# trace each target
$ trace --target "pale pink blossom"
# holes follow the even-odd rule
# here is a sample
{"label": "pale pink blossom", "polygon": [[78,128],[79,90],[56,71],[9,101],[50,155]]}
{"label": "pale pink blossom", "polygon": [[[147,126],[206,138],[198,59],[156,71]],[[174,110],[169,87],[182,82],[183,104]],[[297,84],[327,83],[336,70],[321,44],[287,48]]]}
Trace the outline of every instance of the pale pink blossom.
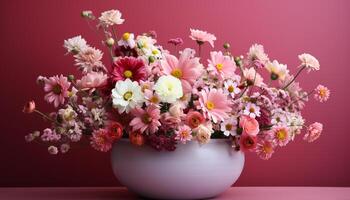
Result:
{"label": "pale pink blossom", "polygon": [[108,130],[104,129],[97,129],[99,130],[95,130],[92,134],[91,141],[90,143],[93,148],[97,150],[102,152],[106,152],[110,150],[112,147],[112,140],[111,140],[109,135]]}
{"label": "pale pink blossom", "polygon": [[161,61],[161,66],[163,70],[163,73],[167,75],[171,75],[181,80],[182,86],[185,93],[191,92],[192,88],[193,85],[198,78],[202,75],[203,71],[203,65],[199,63],[199,58],[193,56],[195,54],[193,49],[185,49],[181,54],[178,60],[175,56],[169,54],[165,54],[165,59]]}
{"label": "pale pink blossom", "polygon": [[322,102],[326,102],[330,96],[330,90],[326,87],[322,85],[318,85],[315,90],[314,98],[318,101],[322,103]]}
{"label": "pale pink blossom", "polygon": [[77,85],[80,89],[84,90],[93,89],[99,88],[106,85],[107,83],[108,76],[105,74],[101,72],[90,72],[83,76],[81,79],[77,81]]}
{"label": "pale pink blossom", "polygon": [[266,160],[270,159],[272,155],[274,152],[275,144],[267,140],[259,140],[256,147],[256,152],[261,159]]}
{"label": "pale pink blossom", "polygon": [[195,132],[197,141],[201,144],[207,144],[210,140],[211,135],[213,132],[212,125],[209,121],[208,123],[199,125],[199,126],[192,131]]}
{"label": "pale pink blossom", "polygon": [[57,107],[61,104],[64,104],[66,96],[67,98],[68,96],[68,90],[70,86],[71,83],[69,82],[68,81],[67,77],[64,77],[63,75],[57,76],[58,75],[45,79],[44,91],[48,93],[44,97],[46,101],[50,103],[53,103],[55,107]]}
{"label": "pale pink blossom", "polygon": [[243,130],[243,132],[251,136],[255,136],[259,133],[260,129],[259,130],[259,125],[258,121],[254,118],[250,117],[246,115],[241,115],[239,123],[240,126]]}
{"label": "pale pink blossom", "polygon": [[54,146],[49,146],[48,149],[49,154],[54,155],[58,154],[58,148]]}
{"label": "pale pink blossom", "polygon": [[183,42],[182,38],[176,38],[168,40],[168,42],[169,44],[173,44],[175,46],[183,44]]}
{"label": "pale pink blossom", "polygon": [[118,10],[108,10],[110,11],[106,11],[102,12],[100,17],[99,18],[100,24],[107,27],[110,26],[123,24],[123,23],[125,20],[121,18],[122,15],[120,11]]}
{"label": "pale pink blossom", "polygon": [[208,33],[208,32],[195,29],[190,29],[191,34],[190,37],[193,40],[197,41],[198,44],[202,44],[206,42],[208,42],[213,48],[214,46],[214,42],[216,39],[215,35]]}
{"label": "pale pink blossom", "polygon": [[222,54],[224,53],[220,52],[212,51],[214,52],[210,52],[210,60],[208,59],[209,64],[207,70],[211,72],[215,75],[217,75],[219,79],[223,79],[233,77],[235,76],[236,65],[232,58]]}
{"label": "pale pink blossom", "polygon": [[243,75],[247,81],[249,85],[253,85],[260,86],[264,85],[262,76],[258,73],[256,71],[253,67],[249,68],[245,68],[243,71]]}
{"label": "pale pink blossom", "polygon": [[79,54],[74,55],[76,64],[75,65],[79,67],[79,71],[80,70],[84,73],[88,73],[94,71],[106,71],[106,70],[101,60],[103,55],[103,53],[99,50],[92,47],[87,47],[87,48],[78,53]]}
{"label": "pale pink blossom", "polygon": [[63,143],[60,147],[60,152],[63,153],[63,154],[68,152],[70,148],[70,145],[66,143],[64,145]]}
{"label": "pale pink blossom", "polygon": [[42,134],[41,136],[41,140],[45,142],[52,142],[57,141],[61,139],[61,135],[56,133],[56,131],[54,130],[52,130],[48,128],[47,128],[45,129],[44,129]]}
{"label": "pale pink blossom", "polygon": [[186,144],[187,141],[191,141],[192,137],[191,127],[190,129],[190,127],[186,125],[182,125],[181,127],[180,125],[177,131],[175,131],[176,136],[175,139],[180,141],[184,144]]}
{"label": "pale pink blossom", "polygon": [[228,114],[231,110],[230,106],[230,102],[227,98],[227,97],[223,92],[221,89],[214,89],[206,90],[204,89],[200,92],[199,97],[199,105],[197,105],[197,108],[203,110],[204,114],[204,116],[208,119],[212,119],[214,123],[218,123],[216,122],[221,121],[229,117]]}
{"label": "pale pink blossom", "polygon": [[305,53],[298,56],[298,57],[301,62],[301,66],[306,67],[310,73],[311,69],[312,70],[318,71],[320,69],[320,65],[318,60],[313,56],[309,54]]}
{"label": "pale pink blossom", "polygon": [[267,62],[269,62],[269,60],[268,55],[264,52],[264,48],[262,45],[258,44],[255,44],[251,46],[248,53],[247,54],[246,65],[252,67],[257,67],[259,68],[264,67]]}
{"label": "pale pink blossom", "polygon": [[152,134],[156,132],[162,124],[159,122],[160,116],[160,111],[158,107],[152,104],[151,105],[144,109],[137,107],[133,110],[131,111],[133,115],[135,118],[130,122],[130,126],[132,126],[132,130],[135,131],[139,130],[141,133],[148,132]]}
{"label": "pale pink blossom", "polygon": [[323,124],[316,122],[312,124],[308,127],[307,132],[304,136],[303,139],[311,143],[312,142],[319,138],[322,132],[323,128]]}

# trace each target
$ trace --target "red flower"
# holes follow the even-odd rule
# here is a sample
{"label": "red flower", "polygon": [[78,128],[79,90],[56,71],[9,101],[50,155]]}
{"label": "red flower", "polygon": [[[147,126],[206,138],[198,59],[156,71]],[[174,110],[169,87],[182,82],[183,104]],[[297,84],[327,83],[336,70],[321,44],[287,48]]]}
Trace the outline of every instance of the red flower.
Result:
{"label": "red flower", "polygon": [[257,137],[255,136],[251,136],[245,133],[243,133],[240,139],[240,144],[241,150],[246,151],[252,150],[256,148],[257,142]]}
{"label": "red flower", "polygon": [[123,134],[123,128],[121,124],[117,122],[111,122],[108,127],[108,133],[111,140],[113,141],[117,140],[121,138]]}
{"label": "red flower", "polygon": [[137,146],[141,146],[145,143],[145,139],[143,135],[138,132],[133,132],[129,133],[129,139],[132,144]]}
{"label": "red flower", "polygon": [[113,63],[113,67],[111,75],[113,82],[119,81],[120,80],[124,80],[128,78],[134,81],[146,80],[147,76],[147,73],[146,68],[144,62],[140,59],[132,57],[124,57],[117,60]]}
{"label": "red flower", "polygon": [[196,128],[201,124],[203,123],[205,119],[204,119],[203,115],[199,112],[195,111],[191,111],[187,114],[186,119],[187,126],[188,125],[192,128]]}

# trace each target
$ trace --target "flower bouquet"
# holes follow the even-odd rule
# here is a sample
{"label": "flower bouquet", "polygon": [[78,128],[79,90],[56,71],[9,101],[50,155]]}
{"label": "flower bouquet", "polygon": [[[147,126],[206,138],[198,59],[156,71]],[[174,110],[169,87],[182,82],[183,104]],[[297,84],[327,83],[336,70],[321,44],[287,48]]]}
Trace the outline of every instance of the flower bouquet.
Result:
{"label": "flower bouquet", "polygon": [[[318,60],[311,55],[306,53],[299,55],[300,64],[295,75],[290,75],[287,66],[269,58],[262,45],[255,44],[250,47],[246,56],[235,56],[231,54],[229,43],[224,43],[222,51],[211,51],[208,61],[201,60],[201,49],[208,43],[213,48],[216,38],[213,34],[194,29],[190,29],[190,38],[198,44],[198,50],[187,48],[172,53],[156,43],[156,33],[152,31],[139,35],[127,32],[120,35],[116,28],[124,22],[118,10],[104,11],[97,20],[91,11],[83,11],[82,16],[89,24],[97,21],[97,28],[105,38],[103,42],[111,63],[104,64],[101,60],[104,54],[99,50],[88,44],[80,35],[63,41],[68,54],[73,56],[75,64],[83,76],[77,78],[72,75],[58,75],[50,77],[39,76],[37,82],[45,91],[44,99],[59,110],[47,114],[36,108],[34,100],[29,102],[24,106],[23,112],[40,114],[51,126],[41,131],[35,131],[25,136],[27,142],[35,141],[48,144],[48,153],[53,155],[66,153],[81,141],[88,140],[93,148],[102,152],[107,152],[113,148],[112,161],[114,171],[118,179],[132,190],[142,195],[159,198],[200,198],[214,196],[225,190],[237,179],[243,167],[244,159],[244,152],[253,152],[265,160],[269,159],[277,148],[285,146],[305,129],[304,140],[312,142],[320,136],[324,125],[316,122],[306,126],[301,111],[312,94],[317,101],[324,102],[330,97],[330,91],[324,86],[320,85],[308,92],[304,91],[295,80],[304,71],[318,71],[320,67]],[[202,189],[187,189],[187,194],[178,195],[167,190],[164,185],[181,184],[187,186],[185,176],[180,176],[181,163],[192,165],[183,167],[187,170],[202,167],[217,167],[231,163],[233,167],[226,166],[219,178],[229,177],[226,183],[210,183],[213,177],[204,170],[194,178],[190,176],[191,172],[186,173],[188,179],[196,179]],[[159,194],[149,186],[134,186],[136,181],[129,181],[127,170],[142,171],[134,179],[151,172],[143,169],[148,167],[166,168],[160,176],[169,178],[161,181],[153,176],[148,180],[166,193]],[[169,39],[169,44],[179,47],[184,43],[181,38]],[[269,75],[265,83],[260,71],[266,71]],[[174,161],[178,161],[175,167],[163,166]],[[154,159],[156,166],[152,166],[149,155]],[[214,185],[218,185],[219,189],[212,191]],[[230,170],[238,172],[229,176]],[[157,179],[156,183],[151,181]]]}

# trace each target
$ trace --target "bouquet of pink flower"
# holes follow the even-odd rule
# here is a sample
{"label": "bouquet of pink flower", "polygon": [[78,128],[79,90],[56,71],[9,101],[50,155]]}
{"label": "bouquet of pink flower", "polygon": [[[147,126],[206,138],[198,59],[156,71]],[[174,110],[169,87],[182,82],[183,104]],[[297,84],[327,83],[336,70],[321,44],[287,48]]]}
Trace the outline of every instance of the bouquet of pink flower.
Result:
{"label": "bouquet of pink flower", "polygon": [[[316,122],[307,127],[300,112],[311,94],[320,102],[327,101],[331,93],[325,86],[319,85],[308,93],[302,90],[296,80],[302,71],[316,71],[320,69],[319,61],[310,54],[299,54],[300,66],[295,76],[289,74],[288,66],[275,60],[271,61],[261,45],[255,44],[251,46],[246,56],[233,56],[230,52],[230,45],[226,42],[222,51],[212,51],[207,62],[200,61],[201,47],[207,42],[214,48],[215,35],[203,31],[191,29],[190,38],[198,44],[198,52],[192,49],[186,48],[173,55],[156,43],[156,35],[154,31],[137,36],[132,33],[116,34],[116,26],[124,22],[118,10],[104,11],[96,21],[91,11],[83,11],[81,16],[89,22],[97,21],[97,27],[105,37],[104,43],[111,58],[111,64],[106,65],[101,62],[103,52],[89,45],[80,35],[64,41],[64,47],[74,58],[75,64],[82,73],[81,77],[58,75],[50,77],[39,76],[37,82],[45,91],[44,99],[59,110],[47,115],[36,108],[34,101],[27,102],[22,112],[38,114],[51,123],[50,127],[40,132],[36,131],[25,136],[26,141],[47,142],[49,154],[65,153],[77,143],[87,139],[93,148],[99,151],[106,152],[110,150],[113,143],[122,138],[129,138],[130,142],[137,146],[148,145],[158,150],[174,151],[177,145],[194,140],[203,145],[216,138],[226,138],[231,140],[233,150],[255,152],[263,159],[269,159],[276,148],[285,146],[306,127],[304,139],[311,143],[319,137],[323,128],[322,124]],[[268,83],[263,81],[263,77],[258,73],[265,69],[270,75]],[[177,46],[183,43],[181,38],[169,39],[169,43]]]}

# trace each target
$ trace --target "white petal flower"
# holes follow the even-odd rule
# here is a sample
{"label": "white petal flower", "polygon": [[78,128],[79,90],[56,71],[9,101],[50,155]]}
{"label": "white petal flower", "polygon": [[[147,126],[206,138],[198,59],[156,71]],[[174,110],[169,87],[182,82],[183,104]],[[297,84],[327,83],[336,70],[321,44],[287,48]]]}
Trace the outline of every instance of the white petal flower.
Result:
{"label": "white petal flower", "polygon": [[102,11],[100,18],[99,16],[100,24],[107,27],[109,26],[116,25],[124,24],[123,23],[125,20],[121,18],[122,15],[120,11],[118,10],[111,10],[103,12]]}
{"label": "white petal flower", "polygon": [[309,71],[314,70],[316,71],[320,69],[320,65],[317,59],[313,56],[309,54],[305,53],[298,56],[298,57],[301,62],[301,65],[306,67]]}
{"label": "white petal flower", "polygon": [[244,115],[247,115],[251,117],[252,118],[259,117],[261,113],[260,112],[260,107],[253,103],[248,102],[245,106],[243,112]]}
{"label": "white petal flower", "polygon": [[120,46],[124,46],[126,49],[127,47],[134,48],[136,45],[136,43],[134,39],[134,35],[133,33],[129,33],[127,32],[123,34],[122,38],[118,41],[118,45]]}
{"label": "white petal flower", "polygon": [[132,82],[129,78],[124,81],[118,81],[115,86],[115,87],[112,91],[113,105],[116,109],[117,108],[119,113],[123,113],[124,112],[129,113],[129,111],[137,106],[142,104],[144,102],[144,98],[142,93],[141,88],[137,82],[136,81]]}
{"label": "white petal flower", "polygon": [[233,136],[237,135],[236,128],[237,130],[237,119],[236,117],[232,117],[230,118],[225,120],[219,125],[221,126],[220,130],[224,132],[222,133],[226,136],[232,135]]}
{"label": "white petal flower", "polygon": [[70,53],[76,54],[88,48],[89,46],[87,44],[86,40],[79,35],[79,36],[74,37],[67,40],[64,40],[64,45],[63,45],[67,50]]}
{"label": "white petal flower", "polygon": [[264,53],[264,47],[261,45],[259,44],[255,44],[251,46],[248,53],[247,54],[247,58],[249,61],[253,61],[258,60],[262,62],[263,63],[265,63],[269,61],[268,55]]}
{"label": "white petal flower", "polygon": [[171,75],[167,75],[165,76],[161,76],[158,80],[154,86],[155,91],[156,93],[160,98],[162,102],[173,103],[178,99],[182,97],[183,95],[182,85],[180,80]]}
{"label": "white petal flower", "polygon": [[231,80],[228,80],[224,82],[225,92],[224,90],[225,94],[226,94],[230,95],[233,99],[237,93],[238,95],[241,91],[238,87],[238,83]]}

